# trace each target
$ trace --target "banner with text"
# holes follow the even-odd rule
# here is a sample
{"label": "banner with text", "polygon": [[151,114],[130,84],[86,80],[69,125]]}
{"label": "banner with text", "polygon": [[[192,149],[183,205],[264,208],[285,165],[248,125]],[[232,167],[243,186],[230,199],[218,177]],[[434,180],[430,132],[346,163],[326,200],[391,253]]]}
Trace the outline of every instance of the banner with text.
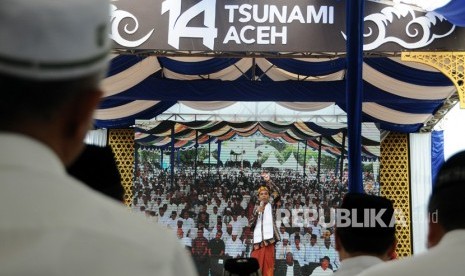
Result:
{"label": "banner with text", "polygon": [[[120,0],[112,1],[111,30],[110,37],[115,41],[115,49],[169,51],[245,52],[346,52],[346,2],[341,0],[298,0],[294,1],[270,0],[255,1],[243,0]],[[407,5],[399,4],[394,6],[376,2],[366,1],[364,23],[365,34],[364,51],[394,52],[404,50],[465,50],[465,28],[460,28],[450,23],[439,14],[432,12],[420,12]]]}

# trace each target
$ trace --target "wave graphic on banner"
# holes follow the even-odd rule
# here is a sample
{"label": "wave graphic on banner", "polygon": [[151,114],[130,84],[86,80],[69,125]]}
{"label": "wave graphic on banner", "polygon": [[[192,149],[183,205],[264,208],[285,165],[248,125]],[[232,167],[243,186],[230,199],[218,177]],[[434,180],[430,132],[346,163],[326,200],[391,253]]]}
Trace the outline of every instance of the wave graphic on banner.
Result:
{"label": "wave graphic on banner", "polygon": [[132,14],[128,12],[123,10],[119,10],[115,5],[110,5],[111,15],[111,31],[110,38],[119,44],[128,47],[137,47],[139,46],[148,40],[154,31],[154,28],[147,34],[142,38],[135,41],[130,41],[123,38],[119,32],[118,28],[120,24],[123,20],[128,18],[131,19],[135,26],[131,29],[129,29],[129,24],[124,25],[124,31],[128,34],[133,34],[139,29],[139,24],[137,18]]}
{"label": "wave graphic on banner", "polygon": [[[364,18],[365,26],[367,26],[366,22],[372,22],[376,25],[377,32],[371,27],[366,28],[370,31],[364,34],[365,38],[375,37],[372,43],[364,44],[363,50],[368,51],[376,49],[382,45],[388,43],[395,43],[407,49],[414,49],[424,47],[430,44],[435,40],[450,35],[455,29],[456,25],[451,25],[450,29],[446,33],[440,34],[432,33],[431,26],[434,26],[446,20],[444,17],[434,12],[429,12],[422,16],[417,17],[414,10],[409,5],[398,5],[393,7],[387,7],[381,10],[381,12],[368,15]],[[415,40],[414,42],[408,42],[397,37],[389,36],[387,34],[387,26],[394,21],[394,16],[399,19],[411,17],[412,18],[406,25],[404,29],[407,36]],[[343,38],[347,40],[346,34],[342,32]]]}

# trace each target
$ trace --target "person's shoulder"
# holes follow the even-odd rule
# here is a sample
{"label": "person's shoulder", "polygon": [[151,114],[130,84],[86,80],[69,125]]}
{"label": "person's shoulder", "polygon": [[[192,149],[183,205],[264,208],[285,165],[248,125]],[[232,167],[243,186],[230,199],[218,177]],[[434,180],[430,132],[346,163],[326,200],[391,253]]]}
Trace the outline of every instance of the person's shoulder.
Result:
{"label": "person's shoulder", "polygon": [[428,261],[429,257],[425,257],[425,255],[415,257],[408,257],[404,259],[385,262],[375,265],[361,272],[358,276],[367,276],[371,275],[378,276],[406,275],[431,275],[435,274],[429,269],[437,266],[434,260]]}
{"label": "person's shoulder", "polygon": [[[156,224],[150,224],[140,217],[133,214],[121,204],[92,190],[78,181],[63,175],[49,174],[41,178],[36,174],[28,176],[36,176],[34,184],[45,184],[40,187],[45,191],[53,195],[53,200],[49,203],[43,198],[24,203],[27,209],[35,212],[20,213],[21,219],[33,225],[35,231],[42,231],[46,228],[50,236],[55,236],[50,254],[56,254],[57,263],[64,267],[58,267],[56,271],[63,271],[63,275],[71,270],[80,271],[80,275],[127,275],[131,274],[144,275],[158,274],[163,275],[191,275],[183,272],[181,267],[175,268],[172,263],[174,258],[185,265],[189,271],[193,269],[188,256],[180,257],[182,250],[179,246],[174,234]],[[163,248],[162,252],[156,248]]]}
{"label": "person's shoulder", "polygon": [[[155,241],[163,243],[175,243],[175,237],[170,231],[157,224],[151,224],[141,217],[137,216],[130,212],[128,208],[122,204],[97,193],[87,189],[78,193],[85,204],[85,210],[82,211],[81,221],[75,221],[78,223],[87,222],[84,228],[89,233],[94,232],[97,234],[103,230],[111,239],[112,237],[122,241],[127,240],[139,244],[137,241],[144,239],[140,244],[150,243],[150,241]],[[79,201],[69,204],[76,206],[84,206]]]}
{"label": "person's shoulder", "polygon": [[[190,261],[188,256],[174,238],[170,238],[172,234],[153,231],[152,237],[146,234],[142,236],[132,236],[138,234],[130,231],[126,228],[120,230],[127,231],[125,235],[121,235],[115,232],[99,232],[94,229],[86,229],[77,233],[63,246],[67,247],[61,252],[67,252],[60,255],[60,263],[72,263],[79,258],[81,266],[85,266],[89,273],[81,273],[91,275],[98,271],[99,275],[127,275],[131,274],[144,275],[152,275],[156,274],[165,275],[182,275],[177,272],[181,272],[185,275],[195,275],[195,270]],[[98,264],[93,261],[87,262],[85,260],[98,260]],[[177,264],[173,263],[175,258]],[[163,247],[163,251],[158,249]]]}
{"label": "person's shoulder", "polygon": [[372,275],[381,276],[402,275],[406,275],[404,274],[407,270],[411,274],[410,270],[405,269],[404,265],[399,265],[399,263],[397,262],[401,262],[403,261],[391,261],[387,263],[382,263],[369,268],[363,271],[359,274],[356,276],[367,276]]}

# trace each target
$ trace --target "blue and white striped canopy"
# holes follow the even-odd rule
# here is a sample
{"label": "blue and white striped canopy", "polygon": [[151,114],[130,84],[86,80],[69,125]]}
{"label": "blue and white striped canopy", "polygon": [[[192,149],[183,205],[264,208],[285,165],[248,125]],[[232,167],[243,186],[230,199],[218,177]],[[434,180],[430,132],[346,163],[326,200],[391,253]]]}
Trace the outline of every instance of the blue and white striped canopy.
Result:
{"label": "blue and white striped canopy", "polygon": [[[346,110],[345,83],[346,61],[342,58],[232,58],[198,57],[143,57],[132,55],[118,55],[113,57],[108,75],[103,84],[105,98],[95,116],[97,127],[118,128],[133,125],[136,119],[151,119],[168,110],[175,105],[183,105],[199,111],[217,111],[228,107],[237,102],[273,102],[277,105],[291,111],[303,111],[314,112],[332,107]],[[410,133],[418,131],[456,90],[452,82],[440,72],[428,66],[411,62],[402,62],[396,57],[368,57],[364,59],[363,70],[364,93],[363,106],[363,122],[375,122],[380,129]]]}

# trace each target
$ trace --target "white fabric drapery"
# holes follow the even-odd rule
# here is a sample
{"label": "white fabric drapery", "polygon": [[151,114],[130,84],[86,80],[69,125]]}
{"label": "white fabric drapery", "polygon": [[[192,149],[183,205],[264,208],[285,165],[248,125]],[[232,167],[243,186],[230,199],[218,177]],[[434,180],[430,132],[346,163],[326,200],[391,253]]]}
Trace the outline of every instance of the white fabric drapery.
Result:
{"label": "white fabric drapery", "polygon": [[233,65],[235,66],[230,66],[224,69],[217,72],[206,75],[189,75],[177,73],[163,67],[163,73],[165,77],[170,79],[187,80],[194,80],[206,78],[213,79],[219,79],[229,81],[235,80],[242,76],[244,73],[252,67],[252,59],[241,59]]}
{"label": "white fabric drapery", "polygon": [[427,206],[432,187],[431,164],[431,133],[416,133],[409,135],[410,149],[410,161],[411,183],[411,213],[413,240],[413,253],[416,254],[426,251],[428,225]]}
{"label": "white fabric drapery", "polygon": [[95,112],[94,117],[95,119],[104,120],[116,119],[126,117],[143,111],[154,106],[160,102],[158,101],[137,100],[120,106],[104,109],[99,109]]}
{"label": "white fabric drapery", "polygon": [[[222,70],[205,75],[190,75],[177,73],[162,67],[156,57],[152,56],[140,60],[129,68],[107,78],[103,81],[102,86],[106,97],[114,96],[135,86],[151,75],[162,70],[165,78],[182,80],[215,79],[226,81],[233,81],[242,77],[244,73],[251,69],[255,63],[267,77],[275,81],[299,80],[304,81],[335,81],[344,79],[345,69],[328,75],[312,76],[297,75],[275,66],[265,58],[241,58],[235,63]],[[275,109],[267,108],[266,112],[261,109],[242,110],[238,112],[229,113],[238,102],[226,102],[222,103],[214,101],[203,102],[185,101],[178,102],[177,106],[185,105],[191,108],[190,114],[207,114],[214,115],[216,119],[222,118],[223,114],[230,114],[251,120],[272,121],[279,117],[283,120],[288,120],[299,116],[304,120],[315,119],[318,117],[302,117],[302,112],[315,112],[316,116],[323,115],[327,119],[329,115],[333,115],[333,120],[339,120],[339,114],[330,114],[326,112],[331,106],[336,107],[334,102],[323,103],[317,102],[302,103],[298,102],[284,102],[274,103]],[[416,100],[441,100],[449,97],[455,90],[455,86],[421,86],[399,80],[389,76],[364,63],[363,68],[363,80],[385,92]],[[421,124],[429,120],[432,114],[421,114],[404,112],[371,102],[365,102],[363,106],[363,112],[375,119],[390,123],[403,124]],[[96,119],[103,120],[121,119],[125,117],[132,116],[156,105],[159,101],[147,101],[135,100],[135,101],[110,108],[100,108],[96,114]],[[413,62],[403,62],[396,57],[391,60],[410,67],[425,71],[438,72],[435,68]],[[209,57],[167,57],[178,62],[198,62],[213,59]],[[315,57],[317,58],[296,58],[296,60],[312,63],[324,61],[329,59]],[[285,116],[277,115],[281,107],[285,109]],[[260,79],[263,75],[257,75],[256,80]],[[168,109],[168,114],[173,109]]]}
{"label": "white fabric drapery", "polygon": [[374,69],[365,63],[363,65],[363,79],[373,85],[387,92],[403,97],[422,100],[441,100],[449,97],[456,90],[454,86],[431,86],[426,89],[422,86],[404,82],[390,77]]}
{"label": "white fabric drapery", "polygon": [[179,103],[183,104],[189,107],[194,109],[205,110],[217,110],[225,108],[230,106],[236,103],[237,102],[231,101],[209,101],[205,102],[187,101],[179,101]]}
{"label": "white fabric drapery", "polygon": [[333,102],[277,102],[277,104],[289,109],[297,111],[303,111],[301,112],[308,111],[313,111],[320,110],[324,108],[328,107],[334,104]]}
{"label": "white fabric drapery", "polygon": [[104,96],[107,97],[123,92],[129,89],[135,85],[141,82],[148,77],[161,69],[161,67],[156,57],[148,57],[127,69],[115,75],[106,78],[102,80],[101,87],[104,92]]}
{"label": "white fabric drapery", "polygon": [[95,130],[91,130],[86,134],[85,141],[84,139],[85,144],[100,146],[104,147],[105,146],[107,145],[107,129],[97,129]]}
{"label": "white fabric drapery", "polygon": [[385,107],[376,103],[371,103],[367,102],[362,104],[362,108],[363,112],[373,117],[387,122],[407,124],[414,124],[423,123],[429,119],[433,115],[429,114],[420,114],[408,113],[399,111]]}
{"label": "white fabric drapery", "polygon": [[[319,76],[315,77],[311,76],[304,76],[288,72],[275,66],[264,58],[256,58],[256,62],[259,67],[268,77],[274,81],[296,80],[317,81],[329,81],[342,80],[345,75],[345,69],[325,76]],[[298,60],[304,61],[304,59],[300,59]],[[311,62],[307,59],[306,61]],[[312,62],[316,62],[315,60]]]}

